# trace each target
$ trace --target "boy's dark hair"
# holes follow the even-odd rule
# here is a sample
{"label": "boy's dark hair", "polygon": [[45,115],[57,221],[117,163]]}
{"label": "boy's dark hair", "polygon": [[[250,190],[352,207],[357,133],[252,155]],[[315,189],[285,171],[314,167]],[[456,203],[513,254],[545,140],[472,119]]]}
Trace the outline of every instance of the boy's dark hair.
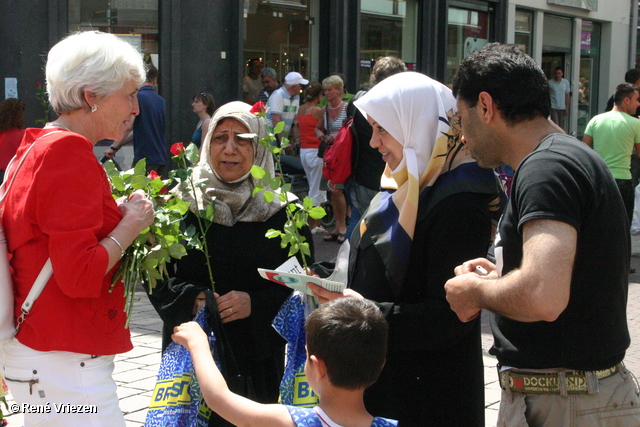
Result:
{"label": "boy's dark hair", "polygon": [[639,70],[635,68],[628,70],[625,74],[625,82],[635,85],[635,84],[640,78],[640,70]]}
{"label": "boy's dark hair", "polygon": [[471,108],[477,104],[479,94],[484,91],[490,94],[506,122],[511,125],[541,117],[547,118],[551,112],[550,95],[548,81],[543,72],[533,59],[517,47],[498,43],[490,43],[463,60],[454,77],[452,85],[453,95],[464,102]]}
{"label": "boy's dark hair", "polygon": [[146,82],[151,82],[156,79],[158,78],[159,72],[157,68],[153,65],[148,63],[146,73]]}
{"label": "boy's dark hair", "polygon": [[634,92],[638,90],[638,88],[632,84],[628,83],[622,83],[616,87],[616,90],[614,96],[614,102],[616,106],[621,106],[625,98],[632,96]]}
{"label": "boy's dark hair", "polygon": [[407,71],[407,68],[402,60],[394,56],[379,57],[372,69],[372,73],[370,79],[371,86],[374,86],[386,78],[398,73]]}
{"label": "boy's dark hair", "polygon": [[388,324],[377,306],[369,300],[350,297],[344,297],[322,305],[309,316],[305,325],[308,356],[314,355],[325,363],[329,380],[334,386],[350,390],[365,388],[371,385],[377,380],[385,361],[387,348]]}

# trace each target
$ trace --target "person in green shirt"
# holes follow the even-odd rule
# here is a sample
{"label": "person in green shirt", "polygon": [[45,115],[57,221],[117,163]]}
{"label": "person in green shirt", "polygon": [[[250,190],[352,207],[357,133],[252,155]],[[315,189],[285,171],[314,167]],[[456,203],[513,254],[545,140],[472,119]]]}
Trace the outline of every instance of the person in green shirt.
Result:
{"label": "person in green shirt", "polygon": [[640,120],[632,116],[640,105],[638,88],[630,83],[624,83],[617,86],[614,98],[614,106],[612,111],[597,115],[591,119],[587,126],[583,140],[588,145],[594,149],[604,160],[615,179],[623,199],[629,220],[631,223],[634,201],[634,189],[632,184],[630,168],[631,156],[633,149],[640,155]]}

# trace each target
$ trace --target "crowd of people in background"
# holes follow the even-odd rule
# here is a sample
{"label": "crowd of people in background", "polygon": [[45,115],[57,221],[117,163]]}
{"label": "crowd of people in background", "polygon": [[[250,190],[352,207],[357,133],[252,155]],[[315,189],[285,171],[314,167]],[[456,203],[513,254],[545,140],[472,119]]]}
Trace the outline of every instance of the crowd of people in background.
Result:
{"label": "crowd of people in background", "polygon": [[[351,95],[339,71],[313,83],[293,69],[280,77],[259,58],[249,59],[241,99],[217,106],[211,92],[197,92],[190,100],[198,121],[190,140],[199,148],[200,158],[191,171],[198,185],[179,195],[191,207],[181,226],[202,228],[194,213],[211,206],[214,223],[201,230],[209,252],[191,250],[171,266],[169,279],[161,281],[149,296],[163,323],[163,352],[172,341],[183,344],[191,353],[204,400],[214,411],[209,426],[242,421],[250,425],[422,426],[484,426],[484,375],[479,314],[489,310],[502,392],[498,426],[607,425],[640,426],[640,390],[623,361],[630,340],[626,317],[633,196],[631,150],[640,153],[639,74],[630,71],[613,96],[612,111],[590,119],[582,142],[564,132],[571,88],[559,66],[549,80],[537,64],[517,47],[491,42],[463,60],[449,87],[421,73],[408,70],[401,59],[390,56],[377,59],[367,85]],[[127,43],[110,34],[91,31],[68,36],[50,50],[46,65],[47,93],[58,118],[41,129],[24,129],[24,103],[10,98],[0,104],[0,172],[15,152],[27,159],[15,176],[15,187],[6,198],[2,224],[7,235],[15,286],[16,319],[41,266],[50,262],[54,273],[37,304],[13,338],[0,344],[1,367],[17,402],[34,402],[34,387],[52,401],[97,405],[100,417],[25,413],[27,424],[125,426],[112,376],[114,355],[132,349],[123,309],[122,281],[110,282],[124,250],[153,222],[152,201],[139,191],[126,200],[113,200],[106,175],[91,150],[98,141],[110,141],[104,158],[111,158],[125,143],[133,142],[134,163],[145,157],[147,171],[166,175],[170,163],[165,136],[166,104],[157,90],[158,70]],[[258,181],[249,171],[257,165],[271,177],[278,173],[270,150],[257,141],[283,121],[275,141],[290,140],[287,156],[300,158],[314,206],[331,206],[336,223],[331,231],[312,219],[300,232],[310,243],[320,233],[325,241],[343,243],[348,288],[336,293],[311,283],[307,285],[319,306],[308,316],[305,376],[321,400],[314,410],[278,405],[286,344],[271,323],[293,290],[260,278],[257,268],[275,269],[289,258],[288,249],[264,234],[287,223],[287,204],[276,196],[274,203],[252,195]],[[253,379],[253,401],[230,391],[214,362],[204,333],[192,320],[202,305],[226,333],[238,365],[238,374]],[[322,146],[331,146],[348,119],[352,119],[351,177],[342,183],[323,179]],[[495,169],[504,165],[514,172],[507,192]],[[255,102],[266,104],[266,120],[251,111]],[[316,260],[312,244],[309,264]],[[64,210],[50,200],[64,201]],[[213,265],[213,279],[204,266]]]}

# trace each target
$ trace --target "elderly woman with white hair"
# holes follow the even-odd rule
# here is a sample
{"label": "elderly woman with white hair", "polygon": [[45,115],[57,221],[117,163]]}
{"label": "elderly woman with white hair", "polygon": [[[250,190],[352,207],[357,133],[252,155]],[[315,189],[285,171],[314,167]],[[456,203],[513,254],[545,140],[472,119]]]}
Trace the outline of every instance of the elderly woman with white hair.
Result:
{"label": "elderly woman with white hair", "polygon": [[[20,308],[43,265],[50,258],[53,274],[14,337],[0,345],[2,372],[17,404],[51,405],[52,411],[25,412],[25,426],[41,425],[74,426],[125,426],[112,376],[115,355],[132,349],[129,330],[125,326],[123,286],[119,281],[110,293],[112,278],[123,251],[153,220],[153,208],[142,192],[133,194],[125,204],[114,201],[106,174],[93,153],[93,146],[100,139],[121,139],[131,117],[139,113],[136,94],[144,79],[145,72],[141,54],[127,43],[110,34],[84,31],[67,37],[50,50],[46,66],[47,91],[51,105],[60,117],[41,129],[28,129],[17,153],[24,161],[18,172],[14,166],[6,173],[7,179],[16,178],[5,199],[2,222],[8,241],[15,292],[15,317],[20,316]],[[92,413],[65,413],[54,410],[53,404],[88,405]]]}
{"label": "elderly woman with white hair", "polygon": [[[252,113],[250,105],[235,101],[222,106],[214,113],[209,131],[203,142],[201,159],[194,169],[194,180],[204,184],[182,197],[191,204],[191,211],[204,209],[211,204],[214,209],[214,219],[205,236],[215,285],[215,295],[211,291],[212,286],[206,267],[206,259],[203,251],[193,250],[176,262],[175,277],[155,288],[150,298],[164,321],[163,336],[163,349],[169,344],[174,327],[192,319],[197,301],[206,299],[216,306],[241,374],[252,378],[256,400],[262,403],[277,403],[284,366],[284,340],[271,325],[282,304],[291,293],[290,289],[262,278],[256,268],[275,269],[289,258],[288,249],[280,247],[280,239],[269,239],[265,235],[269,229],[282,230],[287,219],[285,205],[277,196],[273,202],[266,202],[261,194],[251,196],[257,180],[249,173],[253,164],[262,167],[270,177],[274,175],[273,155],[257,140],[266,134],[265,120]],[[199,227],[195,216],[189,212],[184,225]],[[313,242],[310,230],[306,226],[302,231],[309,242]]]}

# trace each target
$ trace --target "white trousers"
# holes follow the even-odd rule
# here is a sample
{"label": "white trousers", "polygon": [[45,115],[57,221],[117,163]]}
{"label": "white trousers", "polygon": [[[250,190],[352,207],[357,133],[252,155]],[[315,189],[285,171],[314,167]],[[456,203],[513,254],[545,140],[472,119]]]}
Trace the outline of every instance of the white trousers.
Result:
{"label": "white trousers", "polygon": [[115,356],[94,356],[76,353],[57,351],[43,352],[31,349],[13,338],[0,345],[0,361],[3,375],[16,403],[11,409],[13,413],[18,410],[24,413],[24,427],[44,426],[55,427],[122,427],[126,425],[122,412],[118,405],[117,386],[112,377]]}
{"label": "white trousers", "polygon": [[300,155],[301,161],[306,175],[309,186],[308,196],[314,200],[314,206],[319,206],[327,201],[326,191],[320,191],[320,185],[323,175],[322,171],[324,162],[325,161],[317,156],[318,149],[300,149]]}

